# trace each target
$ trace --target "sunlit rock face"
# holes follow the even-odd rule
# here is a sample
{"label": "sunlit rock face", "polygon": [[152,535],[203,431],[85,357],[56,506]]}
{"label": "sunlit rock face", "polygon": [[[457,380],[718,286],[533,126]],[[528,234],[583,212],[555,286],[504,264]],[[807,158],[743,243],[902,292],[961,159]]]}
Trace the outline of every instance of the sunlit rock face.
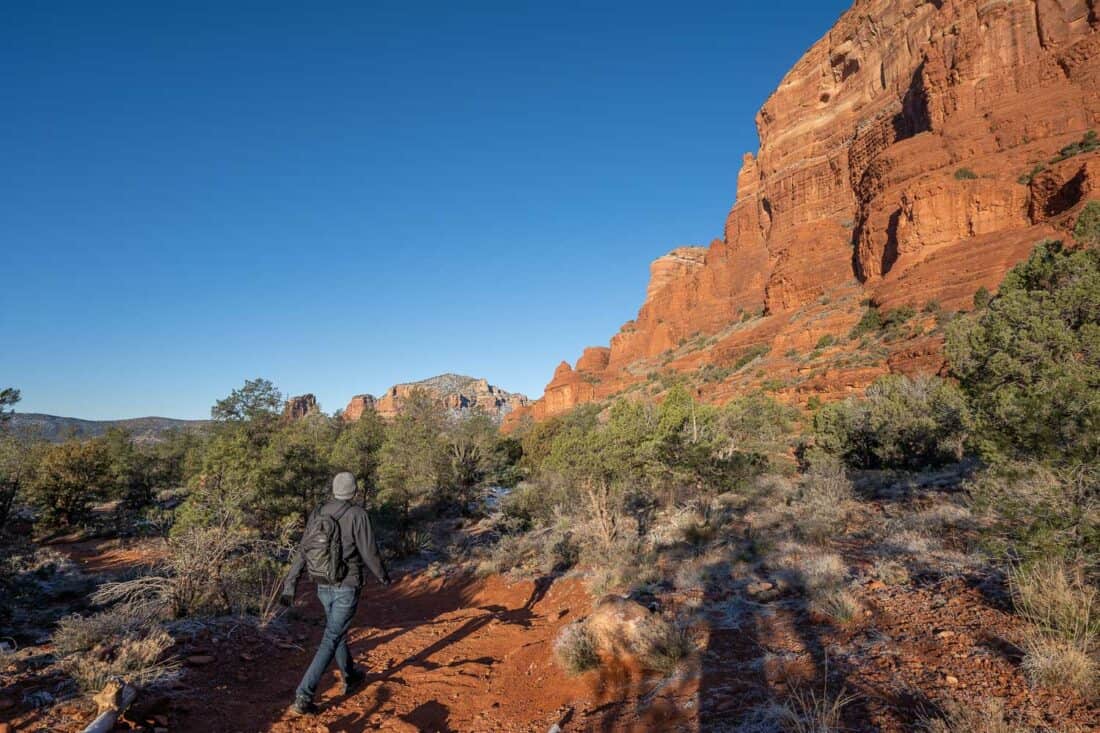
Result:
{"label": "sunlit rock face", "polygon": [[[798,348],[827,331],[823,325],[809,327],[795,315],[841,293],[852,304],[867,299],[886,308],[935,302],[946,308],[966,307],[979,287],[995,289],[1005,273],[1046,236],[1064,237],[1077,210],[1096,191],[1100,152],[1087,152],[1052,163],[1060,150],[1100,124],[1100,44],[1096,0],[859,0],[791,69],[758,113],[759,152],[745,155],[737,181],[737,196],[720,237],[707,248],[681,247],[653,262],[646,298],[637,316],[612,337],[608,349],[588,350],[575,367],[559,365],[542,398],[509,416],[509,425],[528,414],[538,419],[626,391],[655,366],[693,370],[722,361],[757,342]],[[847,375],[821,390],[826,397],[847,393],[887,370],[909,371],[937,364],[935,340],[906,346],[913,359],[893,353],[887,365]],[[656,361],[697,337],[718,334],[721,340],[663,364]],[[820,316],[840,329],[859,316],[835,306]],[[757,325],[733,335],[725,332],[747,314],[764,314]],[[732,395],[719,387],[700,389],[703,398],[724,399]]]}
{"label": "sunlit rock face", "polygon": [[343,413],[344,419],[350,421],[358,420],[366,411],[373,410],[383,417],[389,419],[399,414],[404,402],[416,390],[425,390],[452,414],[463,416],[479,413],[487,415],[498,423],[509,413],[528,404],[527,396],[517,393],[511,393],[490,384],[484,379],[452,374],[444,374],[421,381],[394,385],[378,397],[367,394],[357,395],[352,398]]}

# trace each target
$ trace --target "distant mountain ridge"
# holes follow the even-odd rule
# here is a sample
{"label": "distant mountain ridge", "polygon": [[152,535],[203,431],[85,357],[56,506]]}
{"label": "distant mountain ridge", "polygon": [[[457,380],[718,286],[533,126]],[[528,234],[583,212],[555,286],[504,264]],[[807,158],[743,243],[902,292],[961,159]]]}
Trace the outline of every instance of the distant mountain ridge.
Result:
{"label": "distant mountain ridge", "polygon": [[154,442],[160,439],[162,433],[173,429],[194,430],[204,428],[211,421],[205,420],[186,420],[152,416],[117,420],[88,420],[37,413],[17,413],[12,415],[9,425],[12,430],[18,433],[27,433],[39,438],[53,442],[60,442],[71,437],[82,438],[93,438],[104,434],[111,428],[122,428],[128,430],[137,442]]}
{"label": "distant mountain ridge", "polygon": [[[509,392],[491,384],[486,379],[447,373],[423,380],[394,385],[378,397],[368,394],[360,394],[352,398],[343,413],[343,419],[350,421],[356,420],[368,409],[376,410],[383,418],[393,418],[398,414],[405,399],[416,389],[422,389],[433,395],[452,414],[460,416],[484,413],[499,424],[513,410],[527,406],[529,401],[524,394]],[[211,420],[187,420],[153,416],[114,420],[91,420],[38,413],[16,413],[12,415],[9,426],[12,431],[52,442],[60,442],[70,438],[88,439],[103,435],[111,428],[122,428],[130,432],[135,441],[148,443],[160,440],[163,433],[170,430],[200,430],[210,424]],[[313,393],[288,397],[283,409],[284,418],[296,419],[321,410]]]}

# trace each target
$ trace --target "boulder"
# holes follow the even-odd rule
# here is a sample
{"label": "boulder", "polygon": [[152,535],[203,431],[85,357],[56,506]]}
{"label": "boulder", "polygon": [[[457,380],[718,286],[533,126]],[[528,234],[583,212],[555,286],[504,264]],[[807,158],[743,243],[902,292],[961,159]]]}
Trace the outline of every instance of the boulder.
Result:
{"label": "boulder", "polygon": [[625,660],[637,658],[647,646],[647,636],[657,624],[664,622],[644,606],[636,602],[617,595],[607,595],[597,601],[592,612],[585,621],[586,628],[599,655],[606,659]]}

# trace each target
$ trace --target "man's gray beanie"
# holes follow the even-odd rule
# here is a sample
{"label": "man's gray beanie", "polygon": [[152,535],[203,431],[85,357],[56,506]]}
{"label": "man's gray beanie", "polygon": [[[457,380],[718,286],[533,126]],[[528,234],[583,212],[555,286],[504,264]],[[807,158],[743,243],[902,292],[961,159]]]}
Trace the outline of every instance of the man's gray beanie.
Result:
{"label": "man's gray beanie", "polygon": [[343,472],[338,474],[334,477],[332,486],[333,494],[336,499],[349,500],[354,497],[357,489],[354,475],[349,472]]}

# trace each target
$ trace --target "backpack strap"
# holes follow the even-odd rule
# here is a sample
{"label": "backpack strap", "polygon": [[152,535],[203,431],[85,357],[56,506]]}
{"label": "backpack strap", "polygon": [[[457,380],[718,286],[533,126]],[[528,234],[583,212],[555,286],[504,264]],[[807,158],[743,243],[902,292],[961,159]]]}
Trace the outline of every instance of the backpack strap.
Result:
{"label": "backpack strap", "polygon": [[345,505],[341,511],[336,515],[331,518],[338,522],[341,517],[352,507],[352,503],[345,501]]}

